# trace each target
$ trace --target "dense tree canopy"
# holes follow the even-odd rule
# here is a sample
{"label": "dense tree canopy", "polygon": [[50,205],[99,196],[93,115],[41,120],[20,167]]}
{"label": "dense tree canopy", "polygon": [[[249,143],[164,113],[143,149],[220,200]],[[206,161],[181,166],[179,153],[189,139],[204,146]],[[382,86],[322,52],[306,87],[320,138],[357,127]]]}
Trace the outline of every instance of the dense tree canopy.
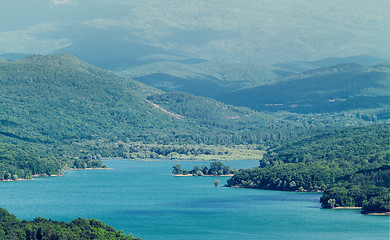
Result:
{"label": "dense tree canopy", "polygon": [[360,117],[372,114],[364,109],[358,112],[308,115],[284,112],[276,113],[262,113],[253,111],[246,108],[230,106],[215,100],[178,92],[165,93],[138,82],[92,66],[70,55],[58,54],[47,56],[32,56],[22,60],[0,62],[0,147],[2,179],[28,178],[36,174],[57,174],[67,168],[101,166],[95,160],[105,157],[148,158],[192,159],[224,159],[224,155],[231,159],[261,159],[263,147],[272,146],[329,129],[337,128],[346,125],[358,125],[372,122]]}
{"label": "dense tree canopy", "polygon": [[228,181],[228,186],[235,186],[266,189],[296,191],[325,191],[321,201],[323,207],[342,206],[364,206],[364,211],[370,211],[374,208],[369,204],[381,205],[375,208],[379,211],[389,210],[387,202],[389,190],[389,169],[388,164],[390,160],[389,136],[389,124],[383,124],[368,127],[354,128],[318,135],[274,149],[270,149],[260,163],[260,167],[240,171]]}
{"label": "dense tree canopy", "polygon": [[203,175],[212,176],[216,176],[227,175],[232,174],[237,172],[237,170],[236,169],[232,169],[228,166],[224,165],[224,163],[219,161],[211,161],[209,167],[208,167],[204,165],[200,167],[196,165],[197,166],[194,166],[192,170],[190,170],[182,169],[180,164],[177,164],[173,166],[172,174],[177,175],[182,175],[180,174],[186,175],[191,174],[194,176],[205,176]]}
{"label": "dense tree canopy", "polygon": [[109,226],[98,220],[94,219],[88,219],[78,218],[68,223],[66,222],[59,222],[39,217],[36,218],[32,221],[27,221],[25,220],[21,221],[4,209],[0,208],[0,239],[29,240],[39,240],[43,239],[52,240],[90,240],[95,239],[104,240],[108,239],[115,240],[130,240],[141,239],[139,238],[134,238],[131,234],[127,236],[121,231],[116,231],[113,227]]}

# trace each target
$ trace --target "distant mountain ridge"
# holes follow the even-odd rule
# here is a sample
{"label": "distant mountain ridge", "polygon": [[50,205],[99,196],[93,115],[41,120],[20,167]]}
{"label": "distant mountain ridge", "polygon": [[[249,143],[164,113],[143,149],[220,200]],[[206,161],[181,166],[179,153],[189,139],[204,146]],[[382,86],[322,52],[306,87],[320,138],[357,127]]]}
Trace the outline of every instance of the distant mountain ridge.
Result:
{"label": "distant mountain ridge", "polygon": [[[151,2],[107,0],[97,0],[69,1],[75,4],[51,4],[49,0],[37,3],[29,0],[1,1],[0,42],[0,54],[13,53],[43,54],[63,52],[73,54],[102,68],[125,67],[145,62],[158,55],[163,56],[159,60],[169,60],[173,57],[206,59],[216,61],[272,64],[285,61],[304,61],[336,56],[342,57],[363,54],[386,58],[390,53],[388,46],[390,31],[387,25],[389,2],[381,0],[371,4],[352,1],[333,2],[327,1],[308,4],[305,0],[289,1],[244,0],[239,2],[233,1],[212,1],[194,0],[190,2],[171,0],[170,4],[162,0],[155,0]],[[20,5],[29,11],[20,11]]]}
{"label": "distant mountain ridge", "polygon": [[258,111],[286,111],[302,113],[337,112],[355,109],[369,109],[382,108],[388,106],[390,99],[390,79],[389,62],[380,64],[369,67],[348,63],[322,68],[312,70],[284,78],[277,82],[256,87],[241,89],[221,97],[220,100],[233,105],[245,106]]}
{"label": "distant mountain ridge", "polygon": [[296,72],[302,72],[307,71],[311,69],[322,68],[335,65],[346,63],[352,63],[361,65],[366,66],[370,66],[378,64],[385,61],[385,59],[369,56],[352,56],[348,57],[333,57],[321,59],[314,61],[297,61],[274,64],[272,65]]}
{"label": "distant mountain ridge", "polygon": [[120,72],[121,74],[129,77],[167,92],[174,91],[179,91],[186,92],[200,96],[215,98],[219,96],[245,87],[269,83],[277,79],[291,75],[293,72],[277,67],[259,64],[241,63],[228,63],[207,61],[195,64],[186,64],[175,62],[161,62],[132,67]]}

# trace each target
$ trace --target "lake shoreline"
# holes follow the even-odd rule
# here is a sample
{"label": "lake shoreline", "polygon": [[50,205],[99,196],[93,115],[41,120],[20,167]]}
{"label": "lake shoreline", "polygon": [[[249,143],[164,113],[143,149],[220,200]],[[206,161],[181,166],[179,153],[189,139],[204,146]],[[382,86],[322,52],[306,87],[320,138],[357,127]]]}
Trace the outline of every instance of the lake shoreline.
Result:
{"label": "lake shoreline", "polygon": [[386,212],[382,213],[364,213],[365,215],[374,216],[390,216],[390,212]]}
{"label": "lake shoreline", "polygon": [[330,208],[333,210],[360,210],[363,208],[361,207],[345,207],[339,206],[341,207],[336,207]]}
{"label": "lake shoreline", "polygon": [[[333,207],[335,208],[330,208],[333,210],[362,210],[362,207]],[[364,213],[362,212],[361,214],[373,216],[390,216],[390,212],[384,212],[374,213],[376,212],[370,213]]]}
{"label": "lake shoreline", "polygon": [[[340,210],[362,210],[362,207],[344,207],[340,206],[338,207],[328,208],[324,208],[320,207],[323,209]],[[382,213],[360,213],[364,215],[375,216],[390,216],[390,212],[384,212]],[[315,193],[324,192],[322,191],[301,191],[298,190],[294,191],[286,191],[289,192],[300,192]],[[233,188],[240,188],[257,189],[255,188],[246,187],[236,186],[228,186],[226,187]],[[262,189],[260,190],[278,191],[284,191],[282,190],[263,189]]]}
{"label": "lake shoreline", "polygon": [[71,169],[67,169],[64,173],[58,175],[56,174],[51,175],[45,174],[35,174],[31,176],[33,177],[29,179],[21,178],[20,178],[13,180],[12,179],[0,180],[0,182],[7,182],[24,181],[31,181],[36,179],[34,178],[41,177],[54,177],[63,176],[67,171],[76,170],[112,170],[112,168],[69,168]]}
{"label": "lake shoreline", "polygon": [[177,177],[191,177],[189,176],[193,177],[191,176],[199,177],[197,176],[201,177],[205,176],[206,177],[219,177],[219,176],[223,177],[230,176],[228,177],[234,176],[234,174],[218,175],[210,175],[208,174],[202,175],[186,174],[187,175],[181,174],[175,174],[172,176]]}
{"label": "lake shoreline", "polygon": [[[388,217],[372,217],[360,215],[360,211],[333,211],[320,209],[319,199],[322,194],[316,193],[300,193],[292,192],[230,189],[224,186],[228,177],[181,177],[175,178],[171,172],[172,163],[168,161],[150,162],[143,162],[123,160],[114,160],[104,163],[114,170],[102,171],[72,171],[59,178],[38,178],[34,182],[5,183],[0,185],[3,206],[21,219],[33,220],[38,216],[57,221],[68,221],[79,218],[94,218],[126,233],[152,240],[159,239],[182,240],[207,239],[224,240],[227,235],[233,239],[289,239],[293,235],[298,239],[307,240],[315,234],[322,234],[328,238],[337,239],[342,236],[358,240],[372,239],[383,240],[383,236],[388,236]],[[247,167],[257,163],[236,161],[230,167]],[[306,229],[302,229],[302,219],[311,219]],[[340,224],[334,219],[342,219],[346,225],[335,227]],[[192,161],[181,165],[188,168],[192,165]],[[283,231],[280,230],[280,221],[284,221]],[[219,186],[215,187],[214,180],[220,180]],[[343,232],[348,227],[348,235]],[[175,231],[166,231],[171,228]]]}
{"label": "lake shoreline", "polygon": [[[371,213],[367,213],[361,212],[361,214],[371,216],[390,216],[390,212],[380,212],[374,213],[376,212]],[[362,210],[362,207],[336,207],[334,208],[330,208],[333,210]]]}

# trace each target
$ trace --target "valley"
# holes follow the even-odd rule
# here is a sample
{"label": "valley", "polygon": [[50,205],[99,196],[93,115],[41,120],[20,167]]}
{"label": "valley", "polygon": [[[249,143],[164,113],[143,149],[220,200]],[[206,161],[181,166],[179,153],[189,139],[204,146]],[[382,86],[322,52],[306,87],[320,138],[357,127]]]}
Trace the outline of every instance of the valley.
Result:
{"label": "valley", "polygon": [[30,240],[91,239],[206,239],[273,239],[277,240],[292,239],[362,239],[388,240],[389,200],[390,124],[390,27],[390,2],[381,0],[366,1],[245,0],[239,1],[189,1],[49,0],[39,1],[0,1],[0,239]]}
{"label": "valley", "polygon": [[[226,102],[237,103],[238,96],[249,98],[251,103],[263,101],[265,107],[258,108],[251,105],[239,107],[210,98],[177,91],[164,91],[115,73],[98,68],[68,54],[58,54],[45,56],[32,56],[21,60],[2,61],[0,78],[1,128],[0,136],[2,149],[0,179],[4,181],[26,179],[41,175],[50,176],[61,175],[69,169],[103,168],[102,158],[194,160],[258,160],[260,168],[237,172],[228,182],[228,186],[237,187],[295,191],[325,191],[322,202],[323,207],[363,207],[363,212],[372,213],[388,212],[385,196],[389,189],[378,184],[386,181],[386,177],[389,149],[385,143],[389,136],[386,121],[388,114],[388,63],[384,63],[369,67],[353,64],[345,64],[316,69],[267,82],[259,81],[260,87],[248,87],[226,94]],[[364,178],[371,179],[365,172],[381,176],[371,183],[366,182],[359,190],[349,190],[350,183],[337,180],[356,174]],[[378,191],[362,199],[344,200],[337,197],[338,191],[344,191],[348,195],[356,195],[355,191],[366,191],[373,184]],[[326,140],[321,144],[326,150],[310,146],[311,140],[318,138],[321,143],[322,136],[331,136],[336,142]],[[366,142],[365,148],[376,149],[372,154],[369,150],[358,151],[359,142]],[[310,149],[305,152],[290,146],[299,146],[300,142]],[[351,155],[343,156],[339,151],[346,151]],[[296,107],[283,108],[294,102]],[[368,143],[366,136],[377,141]],[[300,110],[300,104],[305,104],[305,111]],[[355,139],[352,146],[346,139]],[[284,149],[289,149],[289,153],[280,154]],[[320,157],[312,155],[324,151]],[[334,107],[325,107],[324,102]],[[287,93],[293,87],[296,91]],[[245,105],[245,100],[239,100]]]}
{"label": "valley", "polygon": [[[100,158],[114,157],[135,158],[206,159],[261,159],[263,150],[303,137],[348,126],[358,126],[380,122],[387,113],[378,104],[360,109],[322,113],[269,112],[253,110],[249,108],[229,105],[211,98],[202,97],[182,92],[166,92],[114,73],[98,68],[70,55],[58,54],[45,56],[34,56],[14,61],[6,61],[0,64],[0,92],[1,116],[0,135],[2,147],[7,150],[2,158],[2,163],[5,167],[1,172],[2,180],[28,178],[37,174],[57,175],[69,168],[82,166],[89,167],[101,167]],[[27,155],[36,156],[33,164],[15,163]],[[191,149],[202,149],[197,153],[180,149],[180,145],[189,145]],[[51,167],[39,168],[34,167],[39,163]],[[363,91],[366,85],[362,85],[359,91]],[[381,67],[386,70],[385,65]]]}

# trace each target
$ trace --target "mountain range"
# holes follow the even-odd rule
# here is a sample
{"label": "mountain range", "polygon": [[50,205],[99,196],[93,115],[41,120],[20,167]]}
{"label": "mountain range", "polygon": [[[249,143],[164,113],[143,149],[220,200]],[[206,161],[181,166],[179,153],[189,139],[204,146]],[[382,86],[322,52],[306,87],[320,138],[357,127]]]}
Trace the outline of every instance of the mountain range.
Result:
{"label": "mountain range", "polygon": [[281,0],[271,1],[264,0],[222,1],[210,1],[196,0],[189,2],[174,0],[168,4],[162,0],[155,0],[146,2],[134,1],[102,0],[64,1],[60,4],[55,1],[38,1],[21,0],[17,1],[0,1],[0,54],[37,54],[70,53],[92,64],[106,69],[117,70],[125,69],[134,65],[165,61],[187,61],[193,59],[203,59],[215,62],[275,64],[288,62],[315,61],[319,59],[336,57],[343,58],[351,56],[373,56],[379,58],[388,58],[390,51],[388,45],[390,33],[386,23],[390,20],[388,1],[376,0],[369,3],[352,1],[319,1],[308,3],[304,0],[288,1]]}
{"label": "mountain range", "polygon": [[[328,125],[323,122],[333,122],[337,127],[347,123],[354,124],[368,120],[373,121],[372,114],[381,112],[387,106],[389,69],[388,63],[367,67],[354,64],[346,64],[313,70],[296,75],[283,71],[256,65],[250,66],[202,63],[202,68],[197,66],[198,71],[184,71],[184,73],[197,75],[200,69],[207,69],[216,76],[217,71],[223,69],[218,76],[225,76],[225,82],[220,82],[221,86],[229,85],[232,81],[242,85],[261,85],[257,87],[248,87],[230,92],[218,98],[229,104],[181,92],[165,92],[126,77],[98,68],[70,55],[59,54],[44,56],[32,56],[21,60],[13,61],[3,60],[0,66],[1,94],[1,121],[7,123],[7,128],[2,131],[9,131],[20,138],[28,139],[31,134],[36,141],[44,142],[59,141],[72,142],[84,139],[127,139],[127,141],[152,141],[168,138],[167,143],[179,139],[177,134],[184,136],[188,141],[198,135],[208,136],[220,134],[230,136],[242,131],[248,132],[245,127],[252,129],[254,134],[264,140],[265,133],[270,133],[276,128],[284,132],[292,126],[300,128],[303,124],[314,128]],[[248,80],[260,72],[267,72],[271,77]],[[208,86],[198,82],[199,91],[204,90],[209,91]],[[344,111],[354,110],[353,117],[345,117]],[[288,76],[283,78],[268,80],[279,74]],[[295,113],[301,112],[320,115],[309,116]],[[230,105],[241,105],[252,109],[235,107]],[[242,76],[246,79],[242,81],[233,80]],[[278,110],[289,111],[270,114]],[[305,111],[298,111],[302,104]],[[292,109],[291,104],[299,105]],[[260,135],[260,129],[266,132]],[[287,91],[293,88],[297,91]],[[10,131],[9,126],[15,126]],[[330,107],[324,108],[322,104]],[[295,120],[300,119],[301,123]]]}
{"label": "mountain range", "polygon": [[[119,74],[98,68],[68,54],[56,54],[54,55],[35,55],[19,60],[12,61],[2,58],[0,62],[0,146],[4,154],[0,156],[0,163],[6,171],[1,172],[2,179],[22,177],[30,177],[35,174],[57,174],[70,167],[102,166],[96,159],[104,157],[129,157],[132,152],[138,152],[140,156],[173,156],[183,152],[183,146],[205,153],[218,152],[219,146],[227,146],[230,152],[248,150],[247,156],[252,158],[261,157],[261,152],[255,152],[269,147],[322,132],[349,126],[358,126],[382,121],[389,117],[385,110],[387,102],[379,102],[381,95],[386,99],[388,64],[385,63],[371,67],[365,67],[354,64],[347,64],[304,72],[300,75],[274,68],[257,65],[248,66],[248,72],[244,65],[201,63],[202,68],[195,66],[185,74],[198,74],[199,69],[207,69],[216,76],[226,76],[224,81],[220,81],[221,86],[228,85],[241,75],[247,78],[243,81],[236,81],[243,86],[261,85],[257,87],[248,87],[230,92],[231,96],[222,102],[215,99],[177,91],[166,92]],[[251,104],[247,107],[238,107],[228,103],[237,100],[236,96],[250,96],[248,91],[253,91],[253,102],[268,101],[269,95],[257,94],[258,89],[269,88],[279,84],[291,84],[295,87],[298,83],[307,88],[297,88],[297,93],[322,91],[331,95],[339,88],[349,94],[365,93],[373,95],[373,104],[360,104],[361,108],[350,108],[334,111],[316,111],[310,108],[304,114],[297,111],[274,111],[254,108]],[[280,74],[287,77],[272,79],[266,77],[250,80],[252,76],[265,71],[272,77]],[[338,78],[323,84],[308,85],[305,81],[318,81],[330,76]],[[339,84],[342,75],[349,82],[357,81],[353,88]],[[282,90],[274,98],[284,99]],[[29,164],[23,160],[28,155],[33,163]],[[199,82],[199,91],[208,88]],[[306,99],[313,101],[318,99],[308,95]],[[258,97],[264,95],[264,100]]]}
{"label": "mountain range", "polygon": [[355,64],[341,64],[333,66],[315,69],[281,79],[275,83],[236,90],[218,99],[233,105],[245,106],[258,111],[287,111],[304,113],[323,112],[338,112],[350,110],[382,108],[386,109],[390,101],[390,62],[383,62],[383,63],[368,67]]}
{"label": "mountain range", "polygon": [[221,95],[246,87],[256,85],[268,83],[274,80],[291,75],[293,72],[277,67],[260,64],[228,63],[208,61],[194,64],[189,64],[174,62],[160,62],[131,67],[119,73],[167,92],[174,91],[178,91],[187,92],[195,95],[216,98]]}

